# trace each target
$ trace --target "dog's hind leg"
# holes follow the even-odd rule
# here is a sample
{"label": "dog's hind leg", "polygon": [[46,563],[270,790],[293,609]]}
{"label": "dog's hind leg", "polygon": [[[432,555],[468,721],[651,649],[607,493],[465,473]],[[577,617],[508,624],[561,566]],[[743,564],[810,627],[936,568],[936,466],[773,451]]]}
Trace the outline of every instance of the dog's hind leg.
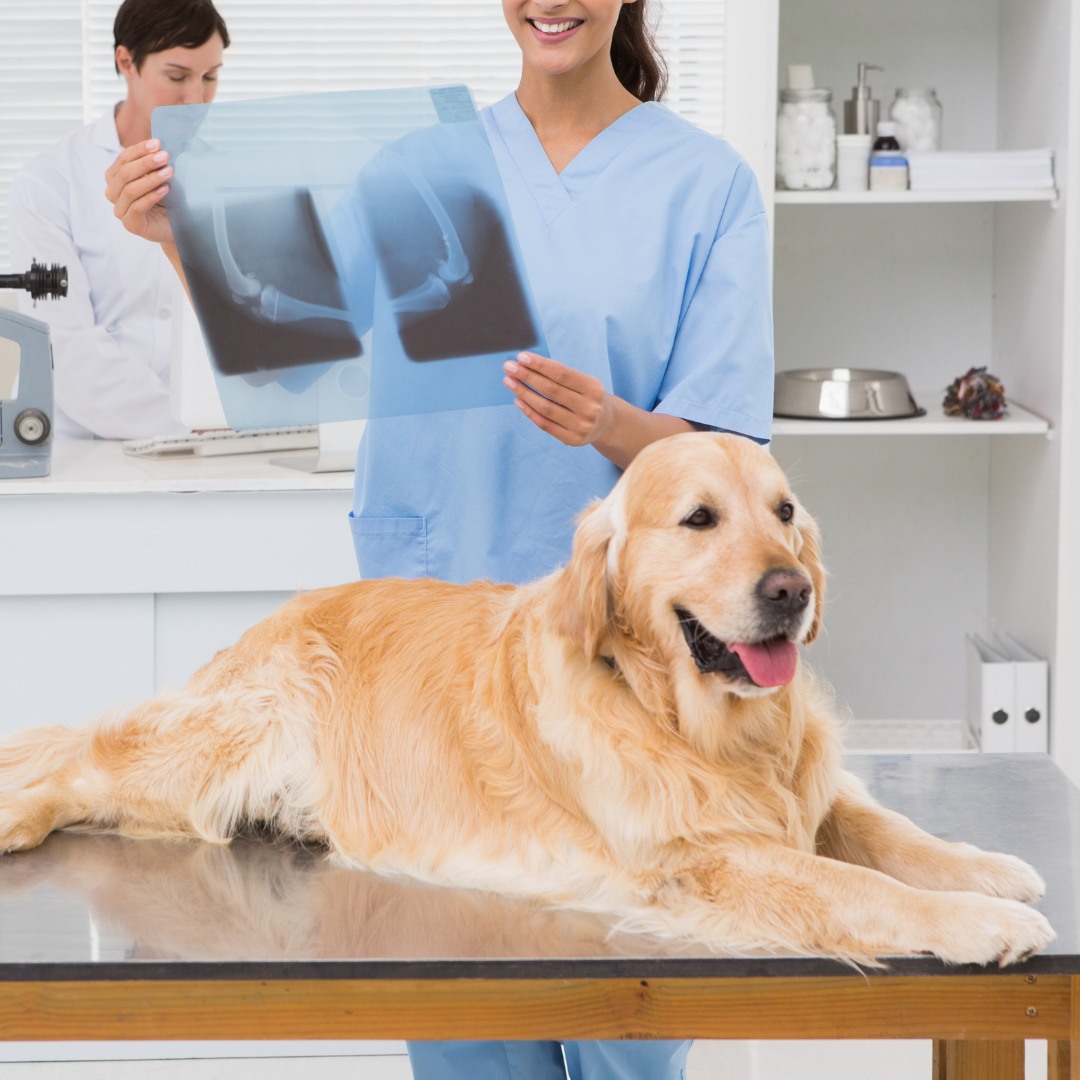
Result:
{"label": "dog's hind leg", "polygon": [[88,729],[44,728],[0,742],[0,852],[37,846],[52,830],[73,826],[108,829],[135,836],[192,836],[223,843],[248,822],[273,823],[293,835],[318,835],[309,811],[315,800],[311,790],[309,715],[302,695],[247,685],[224,692],[198,693],[186,691],[149,700],[123,717],[108,717]]}
{"label": "dog's hind leg", "polygon": [[0,741],[0,853],[37,846],[52,830],[69,823],[72,795],[57,788],[52,778],[67,768],[85,745],[88,737],[86,732],[54,726],[29,731]]}

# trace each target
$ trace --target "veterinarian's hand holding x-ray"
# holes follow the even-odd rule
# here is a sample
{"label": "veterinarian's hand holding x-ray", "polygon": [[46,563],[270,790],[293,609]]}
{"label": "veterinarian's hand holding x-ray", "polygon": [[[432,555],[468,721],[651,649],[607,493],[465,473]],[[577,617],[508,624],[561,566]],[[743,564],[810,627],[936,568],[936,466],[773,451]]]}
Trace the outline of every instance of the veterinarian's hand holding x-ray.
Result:
{"label": "veterinarian's hand holding x-ray", "polygon": [[125,148],[106,172],[106,196],[113,205],[115,216],[121,220],[127,230],[150,241],[163,244],[173,242],[173,235],[167,214],[161,203],[168,191],[168,180],[174,173],[167,154],[156,138],[143,142]]}
{"label": "veterinarian's hand holding x-ray", "polygon": [[660,437],[694,429],[694,425],[677,417],[645,411],[606,391],[599,379],[536,353],[525,352],[504,364],[504,384],[515,394],[515,402],[523,414],[539,428],[568,446],[592,446],[619,467],[625,468],[641,448]]}
{"label": "veterinarian's hand holding x-ray", "polygon": [[106,198],[113,204],[114,214],[129,232],[160,245],[182,281],[186,283],[171,225],[162,203],[169,190],[168,180],[174,175],[167,151],[161,148],[159,140],[151,139],[125,148],[106,172]]}

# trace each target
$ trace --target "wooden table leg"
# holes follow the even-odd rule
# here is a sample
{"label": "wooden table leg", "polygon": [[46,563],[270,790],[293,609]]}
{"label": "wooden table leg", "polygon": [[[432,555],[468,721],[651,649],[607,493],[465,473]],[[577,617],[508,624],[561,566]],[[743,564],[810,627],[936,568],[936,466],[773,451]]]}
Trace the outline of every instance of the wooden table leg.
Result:
{"label": "wooden table leg", "polygon": [[1080,978],[1074,976],[1071,980],[1070,1009],[1070,1038],[1066,1040],[1048,1040],[1048,1080],[1080,1080]]}
{"label": "wooden table leg", "polygon": [[1024,1042],[1017,1040],[1002,1041],[992,1040],[972,1040],[966,1041],[936,1040],[934,1044],[933,1071],[933,1080],[1024,1080]]}
{"label": "wooden table leg", "polygon": [[1048,1063],[1047,1074],[1048,1080],[1071,1080],[1070,1047],[1070,1042],[1065,1040],[1048,1040]]}

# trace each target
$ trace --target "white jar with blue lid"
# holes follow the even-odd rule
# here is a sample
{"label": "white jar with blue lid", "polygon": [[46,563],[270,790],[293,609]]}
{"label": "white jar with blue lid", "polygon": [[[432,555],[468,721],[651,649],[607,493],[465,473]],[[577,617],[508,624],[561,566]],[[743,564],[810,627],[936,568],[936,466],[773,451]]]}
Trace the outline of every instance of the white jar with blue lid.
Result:
{"label": "white jar with blue lid", "polygon": [[869,186],[871,191],[889,191],[908,190],[908,162],[897,138],[897,123],[890,121],[880,121],[877,126],[877,137],[872,147],[869,166]]}

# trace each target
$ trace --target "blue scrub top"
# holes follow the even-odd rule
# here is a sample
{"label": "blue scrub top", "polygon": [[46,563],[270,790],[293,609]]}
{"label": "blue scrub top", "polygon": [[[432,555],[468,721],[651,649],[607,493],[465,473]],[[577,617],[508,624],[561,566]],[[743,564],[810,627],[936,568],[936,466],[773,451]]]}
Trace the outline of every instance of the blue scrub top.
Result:
{"label": "blue scrub top", "polygon": [[[725,142],[700,130],[658,103],[644,103],[627,112],[595,138],[557,174],[513,94],[481,113],[503,183],[551,357],[597,376],[617,395],[640,407],[767,441],[772,428],[773,344],[767,219],[751,169]],[[568,559],[576,516],[592,500],[609,492],[620,470],[591,447],[567,447],[534,426],[517,409],[508,390],[506,406],[369,420],[358,454],[352,528],[361,577],[429,576],[459,583],[480,578],[517,583],[541,577]]]}

